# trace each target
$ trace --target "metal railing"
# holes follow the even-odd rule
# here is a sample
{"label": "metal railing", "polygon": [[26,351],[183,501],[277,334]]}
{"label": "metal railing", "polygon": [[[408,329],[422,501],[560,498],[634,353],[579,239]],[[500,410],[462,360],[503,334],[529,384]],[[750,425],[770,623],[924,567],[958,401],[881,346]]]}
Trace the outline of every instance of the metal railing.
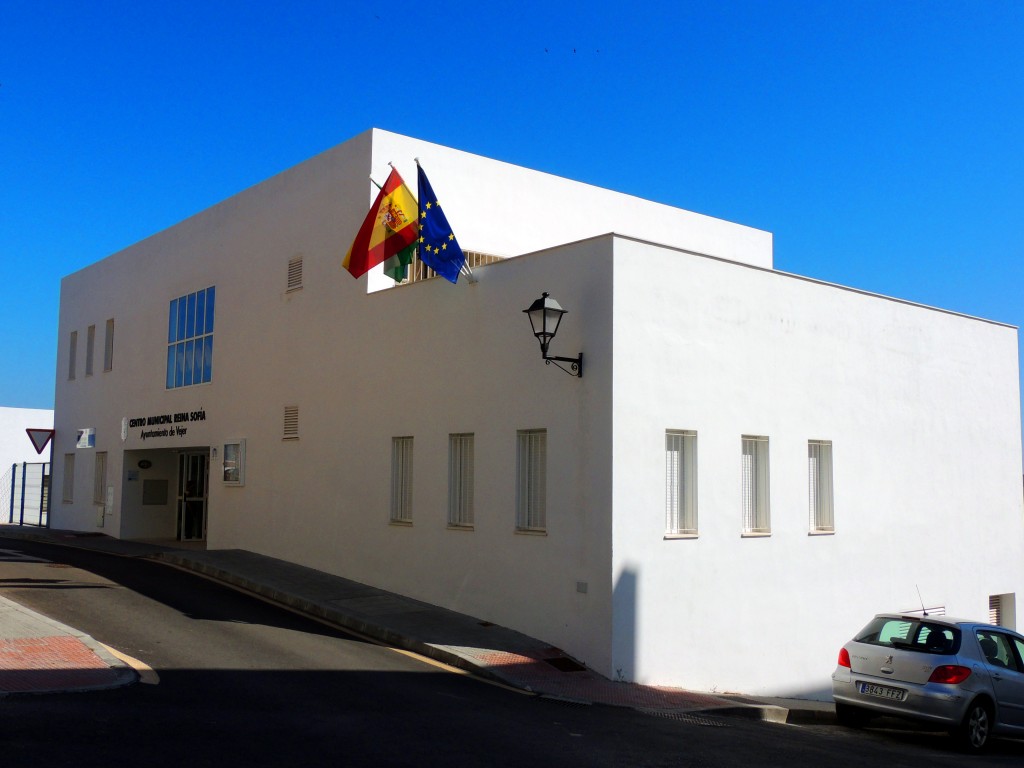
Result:
{"label": "metal railing", "polygon": [[[420,260],[415,254],[412,261],[409,265],[407,278],[399,284],[404,285],[419,282],[437,277],[436,272]],[[503,257],[472,251],[463,251],[466,258],[466,264],[471,268],[479,267],[499,261],[504,261]]]}
{"label": "metal railing", "polygon": [[12,464],[0,480],[0,522],[11,524],[47,527],[50,490],[50,466],[49,462]]}

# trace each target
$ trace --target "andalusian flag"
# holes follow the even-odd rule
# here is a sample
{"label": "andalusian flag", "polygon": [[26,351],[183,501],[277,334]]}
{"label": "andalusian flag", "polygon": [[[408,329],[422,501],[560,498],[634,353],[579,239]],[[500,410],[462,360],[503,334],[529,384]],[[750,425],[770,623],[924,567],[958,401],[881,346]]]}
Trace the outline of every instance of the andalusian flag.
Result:
{"label": "andalusian flag", "polygon": [[361,226],[343,261],[343,265],[356,279],[377,265],[393,257],[398,257],[403,251],[416,244],[418,235],[417,202],[397,171],[393,168]]}
{"label": "andalusian flag", "polygon": [[392,256],[385,260],[383,268],[384,274],[389,276],[397,283],[404,281],[408,275],[408,266],[412,263],[417,251],[417,243],[414,243],[403,250],[396,255]]}

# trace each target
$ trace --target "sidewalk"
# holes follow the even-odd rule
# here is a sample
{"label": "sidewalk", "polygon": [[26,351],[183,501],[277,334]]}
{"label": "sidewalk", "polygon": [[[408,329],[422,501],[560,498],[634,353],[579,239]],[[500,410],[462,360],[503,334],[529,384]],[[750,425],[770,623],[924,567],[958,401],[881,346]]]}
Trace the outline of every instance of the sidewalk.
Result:
{"label": "sidewalk", "polygon": [[90,637],[8,600],[0,596],[0,697],[14,693],[38,693],[106,689],[130,684],[137,679],[136,673]]}
{"label": "sidewalk", "polygon": [[[483,677],[542,697],[576,703],[624,706],[657,714],[702,713],[737,715],[781,723],[834,718],[832,705],[810,701],[764,700],[735,696],[721,696],[675,689],[614,682],[579,664],[560,650],[521,633],[468,616],[305,567],[241,550],[190,550],[174,542],[156,544],[118,540],[102,535],[0,525],[0,538],[27,539],[125,556],[151,558],[231,585],[391,646],[408,650]],[[9,634],[4,612],[0,612],[0,648]]]}

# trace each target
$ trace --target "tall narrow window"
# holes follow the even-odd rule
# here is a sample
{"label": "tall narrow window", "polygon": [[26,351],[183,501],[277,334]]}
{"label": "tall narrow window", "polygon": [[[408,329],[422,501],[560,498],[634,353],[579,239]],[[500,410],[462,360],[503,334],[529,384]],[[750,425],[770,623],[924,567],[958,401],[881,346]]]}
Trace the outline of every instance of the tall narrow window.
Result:
{"label": "tall narrow window", "polygon": [[78,331],[72,331],[69,338],[68,377],[69,380],[73,380],[76,378],[77,358],[77,347]]}
{"label": "tall narrow window", "polygon": [[812,440],[808,442],[809,519],[811,532],[820,533],[834,532],[833,497],[832,443],[828,441]]}
{"label": "tall narrow window", "polygon": [[546,429],[517,431],[517,501],[516,530],[542,532],[546,530]]}
{"label": "tall narrow window", "polygon": [[391,509],[390,518],[392,522],[412,523],[413,448],[413,437],[393,437],[392,442],[391,492]]}
{"label": "tall narrow window", "polygon": [[75,470],[75,462],[76,454],[70,453],[64,455],[63,491],[62,498],[63,503],[73,503],[74,482]]}
{"label": "tall narrow window", "polygon": [[107,474],[107,452],[98,452],[95,454],[93,503],[97,505],[101,505],[105,504],[106,496]]}
{"label": "tall narrow window", "polygon": [[474,521],[473,493],[474,489],[474,434],[450,434],[449,439],[449,483],[448,526],[458,528],[472,528]]}
{"label": "tall narrow window", "polygon": [[752,436],[744,436],[742,440],[741,473],[742,523],[744,535],[761,535],[770,534],[768,442],[768,437]]}
{"label": "tall narrow window", "polygon": [[93,375],[93,366],[95,342],[95,325],[90,325],[87,329],[87,343],[86,354],[85,373],[87,377]]}
{"label": "tall narrow window", "polygon": [[114,323],[113,318],[106,320],[104,348],[104,371],[112,371],[113,353]]}
{"label": "tall narrow window", "polygon": [[166,389],[175,388],[210,382],[212,378],[213,339],[215,312],[215,286],[171,300],[169,310],[166,379]]}
{"label": "tall narrow window", "polygon": [[666,536],[696,536],[698,531],[697,524],[697,434],[693,431],[666,431]]}

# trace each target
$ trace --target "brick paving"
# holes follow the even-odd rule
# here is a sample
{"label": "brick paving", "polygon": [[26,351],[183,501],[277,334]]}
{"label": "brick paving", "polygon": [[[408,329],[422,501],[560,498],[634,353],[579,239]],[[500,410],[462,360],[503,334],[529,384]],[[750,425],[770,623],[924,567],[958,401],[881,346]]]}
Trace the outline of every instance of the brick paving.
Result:
{"label": "brick paving", "polygon": [[0,638],[0,694],[53,691],[107,687],[118,683],[120,676],[79,639],[72,636]]}

